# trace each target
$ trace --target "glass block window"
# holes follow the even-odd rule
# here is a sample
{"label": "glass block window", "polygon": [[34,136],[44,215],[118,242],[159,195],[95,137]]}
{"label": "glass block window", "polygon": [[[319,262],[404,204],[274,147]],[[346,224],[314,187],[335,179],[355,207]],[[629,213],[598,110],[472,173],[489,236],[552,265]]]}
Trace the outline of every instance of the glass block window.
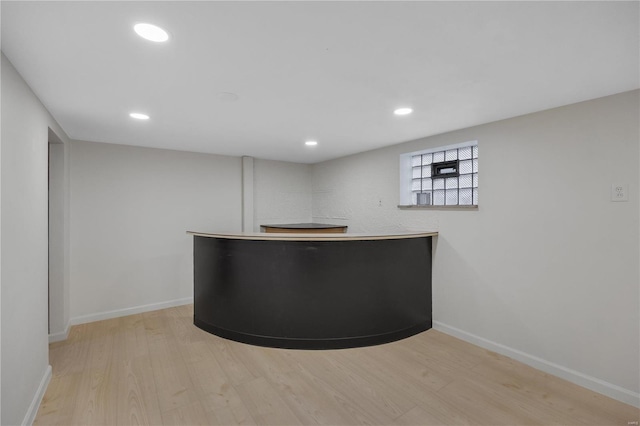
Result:
{"label": "glass block window", "polygon": [[411,193],[413,205],[453,206],[464,205],[478,205],[478,147],[476,141],[451,147],[447,147],[411,154]]}

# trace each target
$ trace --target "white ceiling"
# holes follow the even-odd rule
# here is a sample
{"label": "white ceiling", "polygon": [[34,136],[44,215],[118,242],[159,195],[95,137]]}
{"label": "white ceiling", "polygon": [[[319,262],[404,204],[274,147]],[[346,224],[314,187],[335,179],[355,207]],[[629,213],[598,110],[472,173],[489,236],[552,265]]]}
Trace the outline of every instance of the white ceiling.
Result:
{"label": "white ceiling", "polygon": [[[448,131],[639,88],[639,2],[82,2],[1,2],[2,50],[72,139],[312,163]],[[137,37],[132,28],[136,22],[151,22],[170,31],[170,42],[158,45]],[[412,106],[415,112],[411,116],[397,117],[391,112],[398,106]],[[152,118],[144,123],[127,117],[132,111],[147,112]],[[303,145],[307,138],[319,141],[314,149]],[[238,95],[238,101],[224,100],[226,91]]]}

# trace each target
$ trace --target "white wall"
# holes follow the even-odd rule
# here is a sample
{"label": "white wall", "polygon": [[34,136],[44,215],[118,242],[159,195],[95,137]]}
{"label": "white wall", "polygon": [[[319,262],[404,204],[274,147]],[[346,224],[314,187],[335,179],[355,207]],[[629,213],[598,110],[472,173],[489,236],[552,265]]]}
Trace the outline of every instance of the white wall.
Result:
{"label": "white wall", "polygon": [[343,224],[348,226],[348,232],[374,232],[393,231],[399,228],[410,230],[438,229],[438,215],[415,211],[398,211],[399,183],[398,157],[402,150],[396,146],[389,149],[371,151],[318,164],[312,165],[312,213],[313,221],[328,223]]}
{"label": "white wall", "polygon": [[[313,195],[313,220],[342,221],[353,231],[374,231],[394,228],[439,230],[433,272],[433,313],[436,326],[445,331],[498,350],[622,400],[638,405],[640,344],[639,261],[639,91],[635,91],[436,136],[314,165],[312,169]],[[478,139],[480,156],[479,209],[475,211],[398,210],[399,154]],[[630,202],[610,202],[611,183],[629,184]]]}
{"label": "white wall", "polygon": [[306,223],[311,222],[311,165],[305,164],[258,159],[254,160],[254,180],[255,214],[254,231],[260,231],[260,225],[265,224],[300,223]]}
{"label": "white wall", "polygon": [[[73,141],[71,147],[71,323],[79,323],[189,302],[193,295],[192,237],[185,235],[186,230],[228,232],[240,232],[242,217],[242,158],[77,141]],[[253,185],[255,216],[254,228],[259,232],[259,224],[265,222],[308,222],[311,218],[310,165],[255,159]]]}
{"label": "white wall", "polygon": [[48,129],[52,128],[64,144],[68,142],[67,137],[3,54],[1,64],[1,170],[0,256],[1,309],[1,402],[2,409],[0,423],[8,425],[27,423],[32,421],[50,375],[48,364],[47,300],[48,252],[47,209]]}
{"label": "white wall", "polygon": [[71,151],[71,322],[78,323],[188,302],[193,296],[193,274],[192,237],[185,234],[187,230],[239,232],[241,227],[241,158],[108,144],[73,141]]}

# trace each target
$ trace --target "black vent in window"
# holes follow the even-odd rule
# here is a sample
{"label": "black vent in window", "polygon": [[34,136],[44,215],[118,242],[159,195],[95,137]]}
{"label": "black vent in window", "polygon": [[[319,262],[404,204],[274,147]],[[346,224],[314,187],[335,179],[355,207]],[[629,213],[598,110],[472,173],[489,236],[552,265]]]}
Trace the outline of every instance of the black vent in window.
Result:
{"label": "black vent in window", "polygon": [[456,177],[459,176],[458,165],[458,160],[454,160],[450,161],[447,161],[432,163],[432,178]]}

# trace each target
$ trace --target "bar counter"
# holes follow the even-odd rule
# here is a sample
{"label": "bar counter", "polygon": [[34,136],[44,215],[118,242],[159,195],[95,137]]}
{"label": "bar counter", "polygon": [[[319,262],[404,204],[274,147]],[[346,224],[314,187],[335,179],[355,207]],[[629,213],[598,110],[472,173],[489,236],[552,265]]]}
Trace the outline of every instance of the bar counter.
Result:
{"label": "bar counter", "polygon": [[398,232],[379,234],[338,233],[334,234],[266,233],[207,233],[188,231],[194,238],[194,324],[204,330],[225,338],[256,345],[300,349],[333,349],[374,345],[401,339],[431,328],[431,269],[432,239],[437,232]]}

